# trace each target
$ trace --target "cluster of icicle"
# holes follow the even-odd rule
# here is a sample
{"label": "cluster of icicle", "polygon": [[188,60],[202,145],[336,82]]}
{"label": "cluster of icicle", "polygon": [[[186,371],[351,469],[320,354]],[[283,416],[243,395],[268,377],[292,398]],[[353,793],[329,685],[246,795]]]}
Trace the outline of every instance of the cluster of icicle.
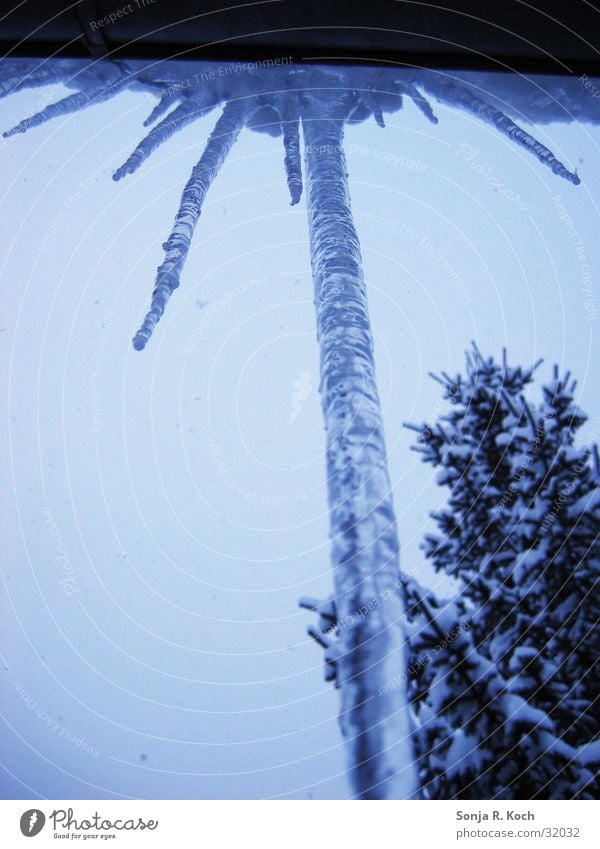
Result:
{"label": "cluster of icicle", "polygon": [[49,120],[105,101],[125,89],[141,89],[155,93],[160,99],[143,125],[155,125],[140,142],[124,164],[114,174],[115,181],[135,172],[158,147],[188,124],[221,105],[224,109],[185,188],[171,233],[164,245],[165,259],[158,269],[150,308],[132,343],[137,351],[145,347],[179,281],[207,192],[244,126],[282,136],[286,176],[292,204],[297,204],[303,194],[299,126],[307,92],[338,89],[348,103],[347,122],[373,117],[380,126],[384,127],[384,113],[401,109],[403,97],[409,97],[431,123],[438,123],[426,94],[445,105],[456,106],[493,125],[504,136],[523,147],[556,174],[578,185],[579,179],[546,148],[497,107],[485,102],[468,86],[442,73],[426,73],[394,68],[339,68],[283,66],[225,74],[221,64],[217,74],[209,63],[98,61],[52,60],[39,64],[29,60],[6,60],[0,63],[0,98],[24,89],[60,83],[77,90],[24,120],[3,134],[7,137],[24,132]]}

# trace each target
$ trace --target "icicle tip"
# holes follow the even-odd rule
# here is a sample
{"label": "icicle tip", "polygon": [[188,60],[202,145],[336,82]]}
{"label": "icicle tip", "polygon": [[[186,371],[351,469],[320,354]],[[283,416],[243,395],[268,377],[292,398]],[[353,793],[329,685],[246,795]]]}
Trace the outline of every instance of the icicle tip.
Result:
{"label": "icicle tip", "polygon": [[128,162],[121,166],[113,173],[112,177],[113,181],[118,182],[129,173],[133,173],[133,169],[129,168]]}
{"label": "icicle tip", "polygon": [[[576,172],[571,172],[567,171],[564,174],[565,178],[575,185],[580,185],[581,180]],[[558,172],[555,169],[555,173],[561,173],[559,168]]]}
{"label": "icicle tip", "polygon": [[295,182],[290,182],[289,188],[290,194],[290,205],[292,206],[297,205],[300,201],[302,194],[302,185],[301,181]]}
{"label": "icicle tip", "polygon": [[132,341],[133,348],[137,351],[142,351],[146,346],[148,339],[147,337],[138,332],[133,338]]}

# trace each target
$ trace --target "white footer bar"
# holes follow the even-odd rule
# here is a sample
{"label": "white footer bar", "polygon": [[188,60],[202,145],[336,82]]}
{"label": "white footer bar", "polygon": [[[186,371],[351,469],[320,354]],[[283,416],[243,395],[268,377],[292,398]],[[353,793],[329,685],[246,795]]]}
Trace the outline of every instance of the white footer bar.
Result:
{"label": "white footer bar", "polygon": [[379,846],[420,849],[456,847],[575,847],[585,849],[598,846],[598,801],[480,802],[413,802],[395,801],[384,803],[348,801],[77,801],[11,800],[0,802],[0,845],[6,848],[71,844],[120,847],[139,846],[179,849],[208,847],[216,849],[315,849],[372,849]]}

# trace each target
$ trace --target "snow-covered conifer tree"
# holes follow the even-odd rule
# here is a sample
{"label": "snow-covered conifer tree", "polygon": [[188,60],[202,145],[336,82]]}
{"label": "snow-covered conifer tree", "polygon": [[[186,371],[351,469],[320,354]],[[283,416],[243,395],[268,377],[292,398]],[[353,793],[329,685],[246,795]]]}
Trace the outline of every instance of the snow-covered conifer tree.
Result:
{"label": "snow-covered conifer tree", "polygon": [[458,580],[458,598],[446,605],[438,603],[430,616],[416,609],[413,623],[411,681],[419,732],[421,776],[427,793],[436,797],[493,798],[571,797],[589,795],[595,779],[583,764],[600,731],[597,712],[599,638],[597,628],[600,606],[595,592],[600,564],[600,491],[596,448],[574,446],[576,433],[586,418],[574,402],[575,383],[555,369],[553,380],[542,388],[542,401],[534,405],[529,398],[535,367],[527,370],[483,358],[476,348],[467,357],[466,377],[438,377],[451,408],[436,424],[418,426],[420,437],[415,449],[438,470],[437,483],[452,488],[445,508],[434,515],[439,533],[427,535],[423,548],[434,567]]}

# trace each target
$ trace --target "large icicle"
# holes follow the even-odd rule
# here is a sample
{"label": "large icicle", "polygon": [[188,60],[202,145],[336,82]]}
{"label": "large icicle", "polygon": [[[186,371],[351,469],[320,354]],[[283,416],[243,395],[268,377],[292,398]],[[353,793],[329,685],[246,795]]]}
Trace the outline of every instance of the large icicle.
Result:
{"label": "large icicle", "polygon": [[342,142],[345,113],[342,96],[323,91],[305,96],[304,128],[310,240],[321,365],[321,400],[326,432],[328,492],[337,619],[348,624],[340,631],[336,673],[342,699],[340,723],[349,750],[351,778],[359,798],[395,799],[414,798],[418,793],[406,687],[396,683],[408,664],[399,565],[399,550],[373,356],[373,347],[358,237],[353,223]]}
{"label": "large icicle", "polygon": [[281,119],[284,149],[284,164],[291,201],[291,205],[297,204],[300,200],[302,193],[302,175],[300,149],[298,101],[291,95],[286,95],[279,110]]}
{"label": "large icicle", "polygon": [[250,107],[248,98],[227,103],[207,143],[201,158],[193,169],[191,176],[184,190],[172,231],[164,247],[166,254],[165,259],[158,269],[155,287],[152,296],[151,307],[139,329],[132,340],[135,350],[143,350],[163,312],[172,293],[179,285],[181,272],[187,256],[194,231],[208,190],[245,123]]}
{"label": "large icicle", "polygon": [[570,171],[557,159],[551,151],[520,127],[500,110],[488,104],[476,96],[468,89],[448,81],[440,79],[438,75],[429,75],[427,87],[437,99],[452,106],[458,106],[493,125],[511,140],[519,144],[531,153],[541,162],[551,168],[552,172],[577,185],[581,182],[577,174]]}
{"label": "large icicle", "polygon": [[192,97],[188,97],[185,102],[168,114],[166,118],[153,128],[139,144],[123,165],[114,172],[113,179],[118,181],[128,174],[133,174],[141,165],[155,150],[172,136],[188,124],[203,115],[207,110],[217,105],[217,100],[207,105],[198,101]]}
{"label": "large icicle", "polygon": [[114,80],[101,86],[87,87],[80,91],[64,98],[55,103],[50,104],[43,110],[25,119],[2,135],[7,138],[16,134],[25,132],[33,127],[38,126],[56,117],[77,112],[90,105],[95,105],[112,97],[122,89],[130,85],[132,81],[131,75],[124,74]]}

